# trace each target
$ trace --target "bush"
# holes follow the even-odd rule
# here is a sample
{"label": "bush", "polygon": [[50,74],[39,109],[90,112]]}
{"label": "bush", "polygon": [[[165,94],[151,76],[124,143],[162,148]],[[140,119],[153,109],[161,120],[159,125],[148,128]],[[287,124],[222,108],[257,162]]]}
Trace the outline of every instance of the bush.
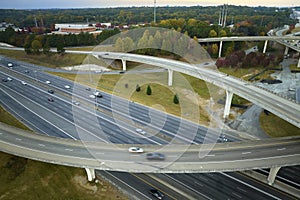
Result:
{"label": "bush", "polygon": [[146,93],[147,95],[151,95],[152,93],[152,91],[150,85],[148,85]]}
{"label": "bush", "polygon": [[178,94],[175,94],[173,100],[174,105],[175,104],[179,104],[179,99],[177,95]]}

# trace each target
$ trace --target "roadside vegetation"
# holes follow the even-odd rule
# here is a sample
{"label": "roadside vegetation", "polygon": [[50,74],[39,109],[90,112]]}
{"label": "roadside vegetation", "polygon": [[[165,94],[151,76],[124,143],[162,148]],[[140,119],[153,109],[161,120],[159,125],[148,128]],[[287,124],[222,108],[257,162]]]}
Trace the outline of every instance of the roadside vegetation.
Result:
{"label": "roadside vegetation", "polygon": [[46,55],[47,54],[37,54],[39,55],[32,54],[28,55],[23,51],[17,51],[0,49],[0,54],[11,58],[30,63],[47,67],[52,68],[58,68],[66,66],[71,66],[78,65],[82,64],[83,60],[85,59],[86,55],[68,54],[62,54],[64,55],[56,54],[52,54],[50,53]]}
{"label": "roadside vegetation", "polygon": [[13,199],[48,200],[75,199],[96,200],[94,199],[105,200],[115,200],[117,199],[122,200],[128,199],[114,187],[104,180],[99,180],[99,183],[88,183],[84,169],[69,167],[41,162],[31,160],[6,154],[0,152],[0,199],[3,200]]}
{"label": "roadside vegetation", "polygon": [[294,136],[298,136],[300,135],[300,131],[299,128],[293,125],[277,116],[271,113],[270,112],[267,116],[263,111],[260,116],[260,121],[261,127],[264,131],[267,134],[272,137],[279,137]]}
{"label": "roadside vegetation", "polygon": [[25,126],[22,122],[17,119],[9,113],[1,106],[0,107],[0,122],[13,126],[19,128],[26,130],[30,130],[29,128]]}

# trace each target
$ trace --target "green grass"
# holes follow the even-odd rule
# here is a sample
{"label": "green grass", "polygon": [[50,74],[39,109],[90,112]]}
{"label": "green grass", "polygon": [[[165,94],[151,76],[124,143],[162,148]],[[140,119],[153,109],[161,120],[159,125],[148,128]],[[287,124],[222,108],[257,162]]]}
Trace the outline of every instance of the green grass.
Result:
{"label": "green grass", "polygon": [[[49,73],[81,83],[93,88],[97,87],[99,89],[118,96],[121,96],[130,100],[136,102],[149,106],[153,106],[156,108],[178,116],[182,116],[193,121],[206,125],[208,126],[209,118],[206,112],[202,109],[201,105],[197,105],[197,103],[192,101],[190,96],[185,94],[189,91],[185,86],[189,82],[180,81],[176,81],[172,87],[167,87],[167,72],[161,73],[132,74],[116,75],[81,75],[48,72]],[[178,80],[178,79],[182,78],[192,82],[190,82],[191,88],[195,88],[202,98],[206,98],[208,93],[205,83],[192,77],[182,76],[178,73],[174,73],[174,79]],[[180,104],[186,106],[182,107],[173,103],[173,98],[175,93],[180,94]],[[146,95],[146,88],[149,84],[152,89],[152,95]],[[138,83],[141,87],[141,91],[136,93],[135,89]],[[200,116],[195,114],[200,112]],[[126,83],[129,87],[125,88]],[[184,108],[184,111],[180,110]]]}
{"label": "green grass", "polygon": [[60,55],[56,54],[44,55],[45,54],[35,55],[28,55],[23,51],[17,51],[0,49],[0,54],[9,57],[19,60],[38,65],[45,66],[51,68],[58,68],[66,66],[70,66],[82,64],[86,56],[87,55],[67,54]]}
{"label": "green grass", "polygon": [[266,115],[263,111],[260,116],[260,121],[261,127],[264,131],[267,134],[272,137],[276,137],[295,136],[299,136],[300,134],[300,129],[286,121],[271,113],[268,115]]}
{"label": "green grass", "polygon": [[35,161],[10,155],[0,152],[0,199],[3,200],[23,199],[38,200],[42,199],[47,200],[79,199],[86,200],[98,199],[101,200],[127,199],[124,195],[117,191],[117,189],[112,186],[107,182],[103,180],[96,184],[94,183],[87,183],[87,178],[84,169],[68,167],[40,162]]}
{"label": "green grass", "polygon": [[9,113],[2,107],[0,105],[0,122],[2,122],[9,125],[23,129],[27,130],[31,130],[27,127],[13,116]]}

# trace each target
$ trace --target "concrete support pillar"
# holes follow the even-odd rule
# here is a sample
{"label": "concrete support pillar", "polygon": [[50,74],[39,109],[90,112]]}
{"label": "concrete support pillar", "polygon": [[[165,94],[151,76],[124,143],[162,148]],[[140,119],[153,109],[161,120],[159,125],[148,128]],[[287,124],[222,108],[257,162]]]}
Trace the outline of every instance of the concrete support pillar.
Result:
{"label": "concrete support pillar", "polygon": [[233,93],[227,90],[226,91],[226,100],[225,105],[223,118],[225,119],[229,116],[231,104],[233,96]]}
{"label": "concrete support pillar", "polygon": [[265,55],[267,48],[268,40],[266,40],[264,45],[263,52]]}
{"label": "concrete support pillar", "polygon": [[288,55],[289,47],[286,46],[284,53],[284,55]]}
{"label": "concrete support pillar", "polygon": [[168,70],[168,86],[172,86],[173,78],[173,70],[169,69]]}
{"label": "concrete support pillar", "polygon": [[87,174],[88,180],[89,181],[91,182],[92,181],[95,179],[95,169],[89,168],[85,168]]}
{"label": "concrete support pillar", "polygon": [[126,60],[123,60],[122,58],[122,63],[123,71],[126,71]]}
{"label": "concrete support pillar", "polygon": [[221,39],[220,43],[219,52],[219,56],[217,57],[221,57],[222,51],[222,45],[223,41]]}
{"label": "concrete support pillar", "polygon": [[300,56],[299,58],[297,67],[300,68]]}
{"label": "concrete support pillar", "polygon": [[272,167],[270,170],[267,180],[269,185],[273,185],[274,182],[277,174],[281,167]]}

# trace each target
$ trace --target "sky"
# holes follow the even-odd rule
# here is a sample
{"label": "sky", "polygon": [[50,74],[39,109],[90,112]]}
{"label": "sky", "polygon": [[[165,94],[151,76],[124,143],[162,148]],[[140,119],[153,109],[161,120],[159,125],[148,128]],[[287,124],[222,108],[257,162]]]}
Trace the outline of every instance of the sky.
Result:
{"label": "sky", "polygon": [[[122,7],[141,6],[145,6],[152,7],[154,3],[154,0],[0,0],[0,8],[5,9],[36,9],[59,8],[90,8],[113,7]],[[300,6],[300,0],[156,0],[158,6],[193,6],[197,5],[204,6],[212,6],[227,3],[231,5],[261,6],[289,7]]]}

